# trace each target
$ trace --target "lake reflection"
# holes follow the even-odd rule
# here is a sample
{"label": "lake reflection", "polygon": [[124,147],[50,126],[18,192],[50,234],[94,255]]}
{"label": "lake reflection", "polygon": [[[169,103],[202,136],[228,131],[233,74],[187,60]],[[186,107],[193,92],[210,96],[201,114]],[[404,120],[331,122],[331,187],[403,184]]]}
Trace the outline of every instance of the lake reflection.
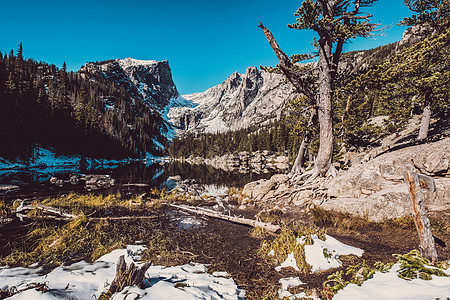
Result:
{"label": "lake reflection", "polygon": [[80,184],[73,186],[69,183],[65,183],[62,188],[58,188],[50,183],[50,178],[54,176],[67,181],[71,175],[88,174],[101,174],[110,175],[116,182],[115,187],[107,190],[113,192],[126,184],[142,184],[149,185],[139,190],[149,190],[156,187],[160,189],[167,185],[167,179],[171,176],[180,176],[181,180],[192,179],[199,184],[233,187],[242,187],[249,182],[263,178],[269,178],[274,174],[239,173],[238,171],[230,172],[216,169],[208,165],[193,165],[177,161],[150,161],[146,163],[138,162],[132,162],[124,164],[101,164],[91,165],[88,169],[86,166],[74,165],[68,166],[24,168],[11,170],[0,170],[0,183],[18,185],[23,193],[35,191],[43,191],[47,190],[67,192],[68,191],[83,191],[83,186]]}

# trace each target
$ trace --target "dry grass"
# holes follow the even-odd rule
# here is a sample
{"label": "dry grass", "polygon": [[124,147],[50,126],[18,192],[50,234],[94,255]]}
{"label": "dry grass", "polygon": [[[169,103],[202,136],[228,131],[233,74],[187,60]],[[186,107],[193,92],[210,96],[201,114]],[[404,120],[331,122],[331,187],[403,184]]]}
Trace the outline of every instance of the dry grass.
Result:
{"label": "dry grass", "polygon": [[30,230],[26,238],[26,242],[29,243],[29,249],[14,249],[11,254],[1,260],[1,265],[18,266],[26,266],[36,262],[43,266],[51,268],[66,262],[75,260],[86,259],[92,261],[113,250],[125,246],[125,237],[115,232],[116,226],[99,222],[95,224],[88,223],[85,215],[81,215],[65,225],[57,226],[44,224],[38,225]]}
{"label": "dry grass", "polygon": [[[153,225],[144,220],[132,219],[133,215],[152,214],[161,209],[162,205],[159,201],[147,201],[138,197],[127,200],[123,199],[120,193],[110,195],[80,194],[71,193],[65,196],[45,199],[39,203],[58,208],[78,216],[69,222],[35,222],[21,243],[16,243],[9,255],[0,259],[0,265],[21,266],[26,266],[36,262],[43,266],[51,268],[60,264],[84,259],[92,261],[113,250],[124,247],[127,243],[131,243],[143,237],[147,231],[151,233]],[[88,216],[104,217],[113,215],[117,213],[121,216],[130,216],[130,220],[117,220],[93,219]],[[36,216],[43,213],[38,210],[34,210],[29,213]]]}
{"label": "dry grass", "polygon": [[343,230],[348,231],[359,230],[370,227],[374,228],[376,227],[380,227],[380,223],[371,222],[366,219],[353,216],[346,214],[329,211],[324,210],[319,207],[314,207],[311,212],[312,214],[314,224],[320,227],[329,227]]}
{"label": "dry grass", "polygon": [[[41,201],[41,203],[46,205],[60,208],[66,211],[77,215],[84,213],[87,215],[99,210],[109,207],[114,206],[128,206],[129,200],[124,200],[119,192],[118,193],[105,196],[101,194],[83,194],[71,193],[65,196],[60,197],[48,198]],[[134,198],[132,201],[136,201]]]}
{"label": "dry grass", "polygon": [[283,220],[284,212],[281,210],[276,208],[272,208],[272,209],[262,211],[256,215],[256,218],[263,222],[281,225]]}
{"label": "dry grass", "polygon": [[265,229],[261,227],[255,227],[251,230],[250,235],[255,238],[262,239],[266,238],[270,235],[268,231]]}

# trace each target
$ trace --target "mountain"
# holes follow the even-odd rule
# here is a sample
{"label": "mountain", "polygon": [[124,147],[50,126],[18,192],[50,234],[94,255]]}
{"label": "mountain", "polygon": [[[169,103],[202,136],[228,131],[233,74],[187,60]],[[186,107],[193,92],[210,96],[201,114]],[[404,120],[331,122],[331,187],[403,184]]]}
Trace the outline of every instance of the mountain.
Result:
{"label": "mountain", "polygon": [[118,59],[96,63],[91,62],[87,63],[78,72],[94,80],[102,79],[122,88],[131,96],[130,101],[140,100],[151,109],[161,111],[169,104],[171,100],[180,97],[172,78],[171,70],[167,60],[162,61],[146,60],[139,60],[130,58]]}
{"label": "mountain", "polygon": [[[185,104],[168,108],[168,119],[177,129],[178,133],[214,133],[238,130],[279,118],[287,103],[298,94],[293,90],[292,86],[282,74],[265,72],[254,67],[249,67],[244,74],[234,73],[222,83],[203,92],[182,96]],[[403,48],[418,42],[424,38],[421,27],[416,26],[406,29],[401,41],[367,50],[347,52],[342,55],[339,67],[340,73],[346,76],[360,72],[377,65],[399,52]]]}
{"label": "mountain", "polygon": [[167,61],[145,61],[129,58],[87,63],[77,72],[67,72],[65,65],[60,69],[54,65],[23,58],[21,46],[16,56],[12,50],[9,55],[0,55],[0,130],[0,136],[4,142],[0,148],[0,156],[11,161],[20,160],[33,160],[39,148],[50,149],[58,154],[81,155],[95,157],[141,157],[150,153],[154,155],[163,155],[164,146],[173,135],[173,131],[165,116],[168,107],[189,104],[179,94],[173,82],[170,68]]}
{"label": "mountain", "polygon": [[[125,90],[130,97],[128,100],[128,105],[133,105],[138,101],[142,102],[147,108],[160,114],[165,121],[165,125],[167,129],[166,137],[170,139],[175,136],[172,126],[168,122],[167,114],[172,107],[192,107],[192,102],[181,97],[172,78],[172,74],[167,60],[162,61],[148,60],[139,60],[131,58],[125,58],[99,62],[94,62],[86,63],[78,72],[94,81],[102,80],[121,88]],[[105,106],[111,109],[117,107],[113,97],[103,96]]]}
{"label": "mountain", "polygon": [[295,96],[291,84],[287,82],[281,74],[271,73],[259,70],[255,67],[249,67],[244,74],[234,73],[222,83],[207,90],[201,93],[186,95],[182,97],[191,103],[189,107],[171,107],[168,114],[169,119],[179,132],[214,133],[240,129],[272,119],[278,118],[281,113],[282,109],[291,98]]}

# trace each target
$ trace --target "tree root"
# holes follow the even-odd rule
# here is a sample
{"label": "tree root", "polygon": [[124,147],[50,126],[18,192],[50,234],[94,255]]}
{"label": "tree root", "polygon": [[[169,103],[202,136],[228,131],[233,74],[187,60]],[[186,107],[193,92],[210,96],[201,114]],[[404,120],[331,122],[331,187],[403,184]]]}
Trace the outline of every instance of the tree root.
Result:
{"label": "tree root", "polygon": [[[318,169],[314,168],[313,169],[303,173],[293,175],[290,180],[290,183],[294,184],[298,184],[302,182],[302,185],[308,185],[312,184],[316,182],[318,178],[322,178],[323,177],[321,173]],[[337,169],[332,165],[331,165],[325,175],[327,177],[336,178],[339,173]]]}

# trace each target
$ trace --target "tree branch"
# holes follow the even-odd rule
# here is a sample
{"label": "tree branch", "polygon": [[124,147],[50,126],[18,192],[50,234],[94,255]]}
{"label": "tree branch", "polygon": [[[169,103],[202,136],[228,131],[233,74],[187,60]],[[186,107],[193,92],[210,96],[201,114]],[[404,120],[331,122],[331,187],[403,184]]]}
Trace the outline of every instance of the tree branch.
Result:
{"label": "tree branch", "polygon": [[314,95],[312,91],[303,83],[301,78],[302,74],[297,70],[295,70],[294,65],[286,54],[283,52],[270,31],[264,26],[260,20],[260,25],[257,26],[262,29],[267,39],[275,53],[280,63],[280,68],[283,73],[293,85],[297,90],[309,98],[314,100]]}

